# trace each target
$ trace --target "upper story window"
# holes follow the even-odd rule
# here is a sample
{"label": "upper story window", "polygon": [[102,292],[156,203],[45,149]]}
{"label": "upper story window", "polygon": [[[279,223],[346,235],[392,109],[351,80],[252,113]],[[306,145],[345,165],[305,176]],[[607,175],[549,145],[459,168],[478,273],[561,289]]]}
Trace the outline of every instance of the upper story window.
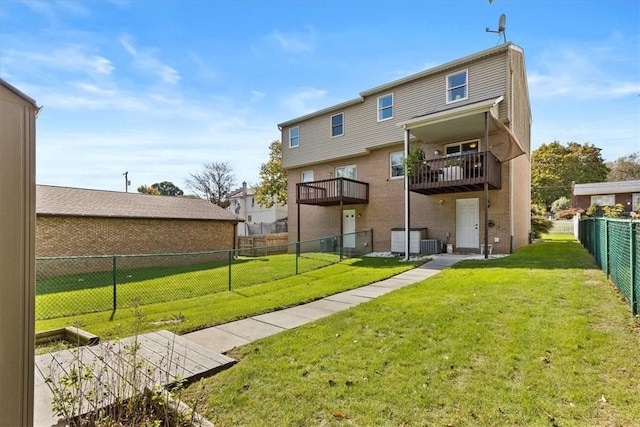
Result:
{"label": "upper story window", "polygon": [[290,128],[289,131],[289,147],[292,148],[298,147],[300,142],[299,139],[299,127],[295,126],[297,127]]}
{"label": "upper story window", "polygon": [[591,196],[591,203],[592,205],[603,206],[614,206],[615,204],[615,197],[614,193],[609,195],[597,195]]}
{"label": "upper story window", "polygon": [[346,178],[353,179],[355,180],[357,176],[356,165],[348,165],[350,166],[336,167],[335,170],[335,177],[338,178],[342,177]]}
{"label": "upper story window", "polygon": [[403,162],[404,154],[403,150],[398,152],[394,152],[390,153],[390,177],[393,178],[400,177],[404,176],[404,164]]}
{"label": "upper story window", "polygon": [[344,133],[344,113],[340,113],[335,115],[331,116],[331,136],[333,137],[342,136]]}
{"label": "upper story window", "polygon": [[394,101],[393,98],[393,94],[388,94],[377,98],[378,121],[382,121],[387,120],[393,118],[393,105]]}
{"label": "upper story window", "polygon": [[301,174],[301,181],[304,182],[312,182],[314,179],[314,175],[313,171],[303,171]]}
{"label": "upper story window", "polygon": [[445,145],[445,157],[458,156],[464,154],[478,152],[480,144],[479,140],[475,140],[469,141]]}
{"label": "upper story window", "polygon": [[458,102],[456,101],[466,100],[468,97],[468,69],[463,71],[447,75],[446,77],[447,89],[447,103]]}

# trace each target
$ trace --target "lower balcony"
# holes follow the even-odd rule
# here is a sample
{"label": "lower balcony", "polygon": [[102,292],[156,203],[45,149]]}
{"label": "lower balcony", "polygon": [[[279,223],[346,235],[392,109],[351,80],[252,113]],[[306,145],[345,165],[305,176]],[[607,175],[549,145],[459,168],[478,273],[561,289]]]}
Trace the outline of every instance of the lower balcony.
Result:
{"label": "lower balcony", "polygon": [[501,189],[501,164],[491,152],[463,154],[459,156],[430,160],[426,160],[416,165],[409,178],[409,190],[415,192],[427,195],[464,192],[479,191],[484,189],[484,184],[487,183],[490,190]]}
{"label": "lower balcony", "polygon": [[369,184],[347,178],[338,178],[316,181],[304,182],[296,184],[296,202],[299,204],[304,204],[324,206],[356,204],[368,204],[369,198]]}

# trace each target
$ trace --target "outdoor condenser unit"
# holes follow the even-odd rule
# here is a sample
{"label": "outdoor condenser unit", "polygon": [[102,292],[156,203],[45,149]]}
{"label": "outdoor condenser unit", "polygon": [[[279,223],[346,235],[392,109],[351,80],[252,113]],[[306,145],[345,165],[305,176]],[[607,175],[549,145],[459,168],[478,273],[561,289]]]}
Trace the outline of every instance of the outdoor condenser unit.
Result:
{"label": "outdoor condenser unit", "polygon": [[420,241],[420,253],[426,255],[433,254],[437,254],[441,253],[442,246],[440,240],[430,239],[424,239]]}

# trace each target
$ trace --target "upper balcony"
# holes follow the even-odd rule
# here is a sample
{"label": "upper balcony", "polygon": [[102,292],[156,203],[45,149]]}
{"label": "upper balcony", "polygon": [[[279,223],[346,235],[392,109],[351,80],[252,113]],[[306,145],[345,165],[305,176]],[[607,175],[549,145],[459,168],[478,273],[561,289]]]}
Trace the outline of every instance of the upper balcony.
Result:
{"label": "upper balcony", "polygon": [[458,156],[424,161],[416,165],[415,169],[409,177],[409,190],[426,195],[477,191],[484,189],[484,184],[488,182],[488,188],[493,190],[501,188],[501,164],[491,152],[475,152]]}
{"label": "upper balcony", "polygon": [[343,177],[338,178],[307,182],[296,183],[296,202],[299,204],[304,204],[326,206],[345,204],[368,204],[369,198],[369,185],[370,184]]}

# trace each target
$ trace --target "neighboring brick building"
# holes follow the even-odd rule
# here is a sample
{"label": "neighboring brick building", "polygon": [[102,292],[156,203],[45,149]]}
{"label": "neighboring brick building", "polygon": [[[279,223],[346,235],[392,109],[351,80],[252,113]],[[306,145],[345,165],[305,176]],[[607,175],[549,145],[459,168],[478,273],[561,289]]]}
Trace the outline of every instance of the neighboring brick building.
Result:
{"label": "neighboring brick building", "polygon": [[38,185],[36,191],[36,257],[99,255],[151,254],[212,251],[235,248],[235,239],[238,220],[235,215],[205,200],[180,197],[160,196],[42,185]]}
{"label": "neighboring brick building", "polygon": [[572,207],[586,211],[592,205],[601,206],[612,206],[617,204],[621,204],[627,213],[640,210],[640,180],[630,180],[628,181],[605,182],[593,183],[573,184],[572,191]]}

